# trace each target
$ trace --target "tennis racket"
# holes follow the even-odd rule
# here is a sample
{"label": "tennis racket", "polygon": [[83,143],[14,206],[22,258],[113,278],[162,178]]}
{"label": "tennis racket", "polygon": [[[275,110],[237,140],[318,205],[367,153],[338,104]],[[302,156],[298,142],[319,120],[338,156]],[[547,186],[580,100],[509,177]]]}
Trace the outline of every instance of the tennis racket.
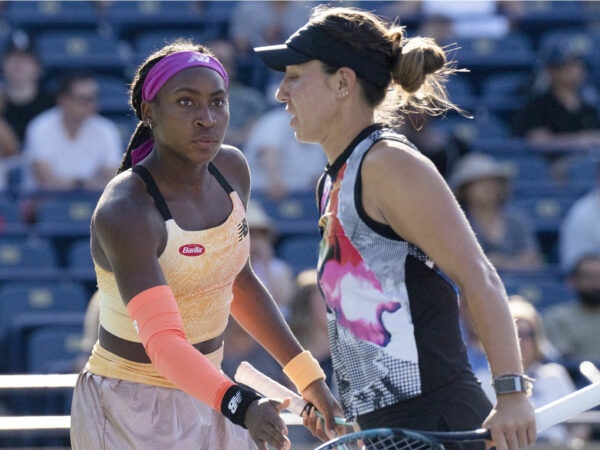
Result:
{"label": "tennis racket", "polygon": [[[402,429],[378,428],[350,433],[329,441],[316,448],[315,450],[361,449],[372,450],[444,450],[443,442],[463,442],[489,440],[491,436],[489,430],[481,429],[462,432],[431,432]],[[536,409],[536,425],[539,432],[573,417],[600,404],[600,382],[587,386],[542,407]],[[237,381],[250,387],[265,396],[277,398],[292,398],[292,403],[289,410],[296,414],[301,414],[306,402],[298,395],[260,372],[247,362],[242,362],[238,368],[235,377]],[[347,422],[340,418],[339,423],[349,426],[353,424]]]}
{"label": "tennis racket", "polygon": [[[291,403],[287,410],[301,417],[304,409],[308,403],[299,395],[261,372],[253,366],[248,361],[242,361],[238,367],[234,376],[236,381],[249,387],[266,397],[275,398],[291,398]],[[336,418],[336,425],[353,426],[354,424],[346,421],[342,418]]]}

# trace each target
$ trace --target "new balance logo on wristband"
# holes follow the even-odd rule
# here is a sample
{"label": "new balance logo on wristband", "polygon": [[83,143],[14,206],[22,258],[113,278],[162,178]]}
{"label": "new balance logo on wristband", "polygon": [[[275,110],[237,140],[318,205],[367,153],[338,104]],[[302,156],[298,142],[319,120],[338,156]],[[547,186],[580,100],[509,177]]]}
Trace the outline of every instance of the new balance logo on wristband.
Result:
{"label": "new balance logo on wristband", "polygon": [[230,400],[228,404],[228,408],[231,413],[231,414],[235,414],[242,400],[242,396],[241,391],[237,391],[237,392]]}
{"label": "new balance logo on wristband", "polygon": [[220,407],[221,413],[235,424],[245,427],[244,420],[247,409],[254,400],[258,400],[260,397],[256,392],[238,385],[232,385],[227,390],[222,398]]}

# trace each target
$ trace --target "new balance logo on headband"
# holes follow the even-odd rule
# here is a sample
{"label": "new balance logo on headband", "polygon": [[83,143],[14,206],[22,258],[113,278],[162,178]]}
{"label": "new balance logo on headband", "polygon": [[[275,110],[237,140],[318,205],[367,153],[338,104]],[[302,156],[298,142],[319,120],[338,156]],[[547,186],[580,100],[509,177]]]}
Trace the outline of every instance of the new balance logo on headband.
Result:
{"label": "new balance logo on headband", "polygon": [[207,55],[199,53],[193,53],[188,60],[188,63],[198,62],[205,63],[210,62],[210,57]]}

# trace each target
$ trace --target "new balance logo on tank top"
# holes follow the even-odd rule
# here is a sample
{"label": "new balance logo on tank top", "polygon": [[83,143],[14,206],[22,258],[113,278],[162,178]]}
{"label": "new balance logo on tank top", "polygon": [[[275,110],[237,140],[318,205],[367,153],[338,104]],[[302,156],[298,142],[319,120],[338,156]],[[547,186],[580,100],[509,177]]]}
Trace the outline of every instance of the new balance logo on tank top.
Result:
{"label": "new balance logo on tank top", "polygon": [[318,261],[319,284],[326,300],[329,332],[333,363],[341,401],[347,417],[351,419],[435,389],[453,379],[468,363],[458,324],[458,306],[455,290],[423,251],[400,237],[388,226],[374,221],[367,216],[362,207],[360,169],[364,156],[377,140],[388,139],[400,141],[414,148],[404,137],[379,125],[373,125],[362,132],[327,170],[319,184],[320,229],[322,234]]}

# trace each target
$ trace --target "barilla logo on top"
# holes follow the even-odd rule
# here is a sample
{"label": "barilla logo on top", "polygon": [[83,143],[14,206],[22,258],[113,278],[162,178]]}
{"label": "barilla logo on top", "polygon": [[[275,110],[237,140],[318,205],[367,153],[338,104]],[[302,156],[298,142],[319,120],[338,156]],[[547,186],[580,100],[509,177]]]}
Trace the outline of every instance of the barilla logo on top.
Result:
{"label": "barilla logo on top", "polygon": [[200,244],[194,243],[196,244],[186,244],[180,247],[179,249],[179,253],[185,256],[199,256],[205,253],[205,248]]}

